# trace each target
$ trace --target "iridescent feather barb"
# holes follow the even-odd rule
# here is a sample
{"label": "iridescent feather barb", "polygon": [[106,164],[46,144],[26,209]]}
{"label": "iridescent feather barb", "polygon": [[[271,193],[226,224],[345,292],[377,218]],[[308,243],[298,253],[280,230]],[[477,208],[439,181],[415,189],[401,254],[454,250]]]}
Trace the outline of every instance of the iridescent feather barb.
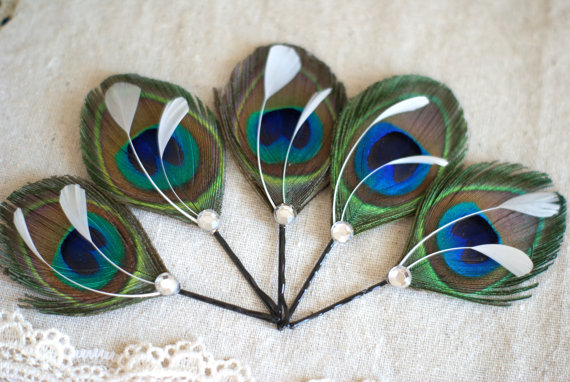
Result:
{"label": "iridescent feather barb", "polygon": [[293,312],[328,254],[335,244],[347,242],[356,234],[410,214],[414,211],[428,186],[444,172],[444,166],[461,161],[465,152],[466,124],[461,107],[452,92],[444,85],[429,78],[413,75],[406,75],[391,78],[374,84],[350,101],[339,117],[332,149],[331,180],[333,196],[331,239],[291,306]]}
{"label": "iridescent feather barb", "polygon": [[386,279],[313,314],[290,324],[291,327],[323,314],[387,284],[402,288],[409,287],[433,291],[474,302],[491,305],[506,306],[514,301],[531,297],[527,292],[536,287],[537,283],[525,283],[546,270],[555,261],[565,230],[566,200],[558,193],[541,191],[552,184],[547,174],[525,170],[521,165],[492,163],[481,163],[464,168],[456,167],[434,183],[427,192],[418,210],[405,254],[399,264],[390,271]]}
{"label": "iridescent feather barb", "polygon": [[29,288],[36,293],[21,300],[24,307],[32,307],[44,313],[68,315],[87,315],[100,313],[153,297],[179,294],[270,322],[276,321],[270,315],[249,310],[185,290],[181,290],[178,281],[167,271],[143,229],[129,210],[110,199],[92,184],[73,177],[57,177],[43,180],[26,186],[10,195],[7,201],[0,206],[0,263],[11,278]]}
{"label": "iridescent feather barb", "polygon": [[325,64],[301,48],[289,45],[273,45],[257,49],[233,70],[229,83],[223,92],[215,92],[216,103],[225,137],[233,151],[243,172],[269,205],[279,226],[279,314],[285,318],[287,309],[284,299],[285,277],[285,226],[293,222],[298,212],[319,192],[326,186],[327,180],[326,176],[330,162],[330,148],[336,119],[346,100],[344,88]]}
{"label": "iridescent feather barb", "polygon": [[275,303],[263,292],[218,231],[224,181],[224,153],[216,119],[201,101],[176,85],[131,74],[113,76],[103,81],[99,89],[92,90],[88,95],[82,112],[81,139],[84,161],[91,177],[97,184],[123,202],[193,223],[213,235],[262,301],[272,311],[276,310]]}

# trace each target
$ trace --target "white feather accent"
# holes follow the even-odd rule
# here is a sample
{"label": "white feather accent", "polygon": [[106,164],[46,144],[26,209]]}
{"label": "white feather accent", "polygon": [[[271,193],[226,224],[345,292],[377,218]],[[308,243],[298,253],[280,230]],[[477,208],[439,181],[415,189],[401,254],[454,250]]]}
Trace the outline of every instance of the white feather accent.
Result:
{"label": "white feather accent", "polygon": [[395,115],[416,110],[422,108],[428,104],[429,104],[429,99],[424,96],[419,96],[407,99],[406,99],[393,105],[380,114],[369,126],[372,126],[383,120]]}
{"label": "white feather accent", "polygon": [[295,138],[299,131],[301,127],[309,117],[324,100],[331,92],[333,88],[328,88],[326,89],[315,93],[310,99],[307,103],[300,116],[291,138],[287,151],[284,163],[283,172],[282,187],[282,191],[283,203],[285,203],[285,182],[287,165],[290,152]]}
{"label": "white feather accent", "polygon": [[178,97],[168,102],[164,108],[159,124],[158,131],[158,142],[160,157],[162,158],[167,145],[174,132],[184,117],[188,114],[189,108],[187,101],[182,97]]}
{"label": "white feather accent", "polygon": [[432,253],[417,260],[406,268],[410,270],[420,263],[430,258],[452,251],[469,249],[479,252],[495,261],[519,278],[531,272],[534,266],[532,260],[522,251],[516,248],[510,246],[498,244],[484,244],[471,247],[458,247],[445,249]]}
{"label": "white feather accent", "polygon": [[424,155],[419,155],[417,156],[411,156],[399,158],[386,163],[382,166],[394,165],[405,164],[420,164],[437,165],[443,167],[447,166],[448,162],[446,159],[439,157]]}
{"label": "white feather accent", "polygon": [[522,251],[516,248],[510,246],[498,244],[485,244],[472,247],[472,249],[485,255],[498,263],[516,276],[519,277],[523,276],[531,272],[534,266],[532,260]]}
{"label": "white feather accent", "polygon": [[499,208],[507,209],[533,216],[545,218],[557,214],[560,208],[558,196],[553,192],[535,192],[514,197],[502,203]]}
{"label": "white feather accent", "polygon": [[328,88],[314,94],[307,103],[301,114],[294,131],[291,141],[292,142],[295,136],[300,129],[302,125],[331,92],[333,88]]}
{"label": "white feather accent", "polygon": [[29,231],[21,208],[17,208],[14,213],[13,220],[16,229],[26,244],[35,255],[42,259],[43,259],[40,254],[35,245],[32,239]]}
{"label": "white feather accent", "polygon": [[290,82],[291,82],[300,70],[301,68],[301,59],[293,48],[281,45],[275,45],[270,48],[266,62],[264,78],[264,84],[265,98],[266,100],[276,93]]}
{"label": "white feather accent", "polygon": [[127,134],[130,135],[130,131],[139,101],[141,89],[138,86],[128,83],[119,82],[112,85],[105,93],[105,103],[108,110],[112,117]]}
{"label": "white feather accent", "polygon": [[78,232],[89,241],[92,242],[88,223],[87,206],[85,191],[78,184],[66,185],[61,191],[60,194],[59,202],[67,218]]}
{"label": "white feather accent", "polygon": [[354,195],[359,187],[370,177],[377,172],[384,168],[388,166],[394,165],[409,164],[419,164],[438,165],[444,167],[448,165],[448,161],[443,158],[433,156],[423,155],[417,156],[411,156],[399,158],[386,163],[378,167],[372,171],[361,180],[353,190],[347,199],[342,212],[341,216],[340,221],[344,221],[344,216],[346,212],[348,206],[351,199]]}

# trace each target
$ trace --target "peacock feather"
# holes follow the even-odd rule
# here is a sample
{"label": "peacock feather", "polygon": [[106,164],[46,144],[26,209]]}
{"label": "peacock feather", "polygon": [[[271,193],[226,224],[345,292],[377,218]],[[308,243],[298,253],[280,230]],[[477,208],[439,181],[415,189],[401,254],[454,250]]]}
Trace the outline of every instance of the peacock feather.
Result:
{"label": "peacock feather", "polygon": [[300,47],[279,44],[258,48],[235,68],[224,91],[215,91],[216,104],[221,120],[223,133],[247,178],[269,205],[279,226],[278,308],[277,315],[285,320],[288,314],[284,295],[285,285],[285,227],[294,221],[297,213],[318,193],[325,187],[330,163],[330,149],[336,118],[346,100],[344,87],[325,64]]}
{"label": "peacock feather", "polygon": [[121,202],[196,223],[198,214],[205,210],[213,210],[220,214],[224,181],[224,153],[215,117],[198,99],[176,85],[131,74],[112,76],[103,81],[98,89],[92,90],[87,96],[81,115],[81,142],[84,160],[89,174],[94,182],[117,197]]}
{"label": "peacock feather", "polygon": [[156,278],[168,272],[139,223],[129,210],[110,199],[93,185],[77,178],[69,177],[54,177],[30,184],[12,193],[0,207],[0,237],[1,241],[0,262],[9,276],[33,291],[36,295],[29,295],[21,301],[24,306],[35,308],[44,313],[71,315],[90,315],[118,308],[144,299],[161,295],[155,285]]}
{"label": "peacock feather", "polygon": [[465,151],[466,125],[461,107],[452,92],[444,85],[429,78],[415,75],[405,75],[390,78],[374,84],[352,99],[339,117],[332,152],[331,177],[333,188],[333,223],[340,221],[348,223],[355,234],[410,214],[414,212],[426,188],[444,171],[443,166],[461,160]]}
{"label": "peacock feather", "polygon": [[327,174],[330,162],[330,150],[336,118],[346,101],[344,86],[338,81],[326,65],[302,48],[290,45],[273,45],[258,48],[234,68],[229,83],[223,91],[215,92],[216,103],[224,135],[246,176],[270,206],[272,210],[277,206],[283,204],[290,206],[296,212],[300,211],[311,199],[326,186]]}
{"label": "peacock feather", "polygon": [[[530,297],[526,292],[538,284],[519,285],[545,271],[555,259],[565,230],[565,199],[555,192],[538,192],[552,183],[546,174],[524,169],[521,165],[493,163],[481,163],[465,168],[458,167],[434,184],[427,193],[418,211],[408,245],[408,253],[399,264],[411,271],[411,287],[433,291],[476,302],[497,305],[507,305],[512,301]],[[509,259],[510,253],[501,253],[501,246],[513,248],[524,254],[521,259]],[[494,245],[498,251],[486,252],[486,245]],[[517,271],[517,265],[523,265],[523,271]]]}

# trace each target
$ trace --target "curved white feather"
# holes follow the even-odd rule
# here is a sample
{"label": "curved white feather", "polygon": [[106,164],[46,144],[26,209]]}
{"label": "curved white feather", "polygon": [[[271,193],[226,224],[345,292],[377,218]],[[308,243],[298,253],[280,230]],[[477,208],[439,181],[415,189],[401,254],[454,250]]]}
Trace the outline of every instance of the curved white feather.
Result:
{"label": "curved white feather", "polygon": [[116,294],[93,289],[77,282],[66,276],[60,272],[51,265],[42,257],[34,243],[29,232],[22,210],[19,208],[15,210],[13,220],[16,229],[28,247],[40,261],[55,273],[67,281],[84,289],[98,294],[115,297],[134,298],[142,298],[157,297],[161,295],[159,292],[154,292],[136,295],[122,294]]}
{"label": "curved white feather", "polygon": [[171,191],[179,202],[191,213],[197,216],[198,212],[194,211],[181,199],[171,183],[164,164],[163,157],[166,146],[180,123],[189,111],[189,107],[186,99],[182,97],[178,97],[168,102],[164,109],[159,123],[157,140],[162,171]]}
{"label": "curved white feather", "polygon": [[187,114],[189,110],[188,104],[185,98],[179,97],[169,101],[166,105],[161,116],[158,128],[158,145],[160,158],[162,159],[165,149],[174,132],[182,120]]}
{"label": "curved white feather", "polygon": [[293,48],[282,45],[275,45],[270,48],[266,63],[264,77],[264,86],[265,98],[266,100],[276,93],[291,81],[301,69],[301,59]]}
{"label": "curved white feather", "polygon": [[[412,98],[406,99],[391,106],[379,115],[370,125],[370,127],[374,125],[383,120],[395,115],[416,110],[422,108],[428,104],[429,104],[429,99],[424,96],[418,96]],[[368,129],[362,134],[363,135],[366,133]]]}
{"label": "curved white feather", "polygon": [[516,248],[510,246],[498,244],[485,244],[472,247],[472,249],[483,254],[492,259],[518,277],[524,276],[532,271],[534,265],[531,259],[522,251]]}
{"label": "curved white feather", "polygon": [[105,93],[105,103],[108,110],[112,117],[127,134],[130,135],[130,131],[137,108],[140,97],[141,89],[137,86],[129,83],[119,82],[112,85]]}
{"label": "curved white feather", "polygon": [[426,155],[420,155],[416,156],[412,156],[399,158],[391,161],[385,164],[386,165],[410,164],[420,164],[437,165],[443,167],[448,166],[448,161],[444,158]]}
{"label": "curved white feather", "polygon": [[21,208],[17,208],[14,212],[13,221],[17,231],[31,251],[37,256],[42,259],[43,259],[39,253],[32,239],[29,231]]}
{"label": "curved white feather", "polygon": [[307,103],[300,116],[294,131],[291,141],[292,142],[295,136],[303,124],[316,109],[332,91],[332,88],[327,88],[327,89],[317,92],[313,95]]}
{"label": "curved white feather", "polygon": [[72,184],[64,187],[60,192],[60,197],[59,202],[64,213],[74,228],[86,239],[90,242],[98,253],[109,263],[118,270],[127,275],[149,284],[153,284],[154,283],[139,277],[123,269],[104,254],[93,241],[90,232],[88,223],[87,204],[85,192],[78,184]]}
{"label": "curved white feather", "polygon": [[353,190],[347,199],[342,212],[341,216],[340,221],[344,221],[344,217],[345,213],[351,199],[359,187],[371,176],[385,167],[392,165],[409,164],[419,164],[438,165],[444,167],[448,165],[448,161],[444,159],[439,157],[423,155],[417,156],[412,156],[400,158],[393,160],[382,165],[378,167],[372,171],[365,177],[361,180]]}
{"label": "curved white feather", "polygon": [[92,242],[88,223],[87,206],[85,191],[77,184],[72,184],[64,187],[60,192],[59,202],[65,215],[78,232],[89,241]]}
{"label": "curved white feather", "polygon": [[328,88],[314,94],[307,103],[300,116],[291,138],[286,154],[283,167],[282,189],[282,193],[283,203],[285,203],[285,184],[286,172],[288,160],[293,143],[293,142],[301,127],[309,117],[324,100],[331,92],[333,88]]}
{"label": "curved white feather", "polygon": [[514,197],[502,203],[498,208],[503,208],[533,216],[545,218],[557,214],[560,208],[558,197],[556,193],[552,192],[535,192]]}
{"label": "curved white feather", "polygon": [[470,249],[479,252],[492,259],[498,263],[519,278],[531,272],[534,266],[532,260],[522,251],[516,248],[510,246],[499,244],[484,244],[471,247],[461,247],[449,248],[434,252],[417,260],[406,268],[410,270],[419,263],[425,261],[426,259],[452,251]]}
{"label": "curved white feather", "polygon": [[363,132],[354,144],[345,159],[342,165],[337,178],[333,195],[333,221],[336,221],[335,211],[336,201],[340,179],[351,156],[362,139],[371,128],[382,120],[390,117],[399,114],[416,110],[426,106],[429,102],[428,98],[424,96],[418,96],[401,101],[391,106],[379,115]]}

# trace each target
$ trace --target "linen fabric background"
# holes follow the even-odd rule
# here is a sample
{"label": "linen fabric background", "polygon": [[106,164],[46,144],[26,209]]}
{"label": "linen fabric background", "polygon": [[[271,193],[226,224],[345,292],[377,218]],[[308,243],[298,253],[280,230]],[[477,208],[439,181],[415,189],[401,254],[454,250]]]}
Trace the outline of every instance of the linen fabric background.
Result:
{"label": "linen fabric background", "polygon": [[[26,183],[54,175],[72,174],[87,177],[79,147],[79,116],[85,95],[110,74],[134,73],[179,84],[213,107],[213,88],[224,87],[234,66],[261,44],[284,42],[300,45],[327,63],[346,87],[350,98],[373,83],[397,74],[424,74],[451,87],[464,109],[469,129],[467,164],[492,160],[518,162],[551,175],[556,187],[567,199],[570,195],[568,168],[570,144],[570,3],[566,0],[536,1],[305,1],[269,2],[253,0],[231,1],[103,1],[21,0],[11,21],[0,29],[0,192],[1,200]],[[432,293],[384,288],[293,330],[278,331],[268,324],[183,297],[153,299],[118,311],[85,318],[57,317],[24,310],[22,314],[38,328],[55,328],[70,335],[75,347],[121,351],[128,343],[149,342],[161,346],[181,340],[201,339],[216,358],[236,358],[249,365],[258,381],[305,381],[312,378],[333,378],[341,382],[368,378],[386,381],[410,380],[479,381],[498,380],[543,381],[568,380],[570,360],[568,243],[566,239],[555,265],[537,279],[540,283],[532,298],[504,308],[479,305]],[[195,227],[155,214],[134,210],[168,267],[187,289],[256,309],[263,308],[212,237]],[[412,221],[411,217],[364,233],[347,245],[333,249],[295,316],[303,316],[380,280],[401,257]],[[277,283],[277,231],[269,210],[245,180],[229,152],[221,231],[262,287],[276,297]],[[331,196],[328,188],[302,212],[287,234],[287,300],[291,301],[329,238]],[[26,289],[1,274],[0,311],[14,311]]]}

